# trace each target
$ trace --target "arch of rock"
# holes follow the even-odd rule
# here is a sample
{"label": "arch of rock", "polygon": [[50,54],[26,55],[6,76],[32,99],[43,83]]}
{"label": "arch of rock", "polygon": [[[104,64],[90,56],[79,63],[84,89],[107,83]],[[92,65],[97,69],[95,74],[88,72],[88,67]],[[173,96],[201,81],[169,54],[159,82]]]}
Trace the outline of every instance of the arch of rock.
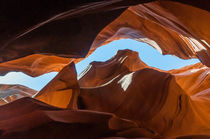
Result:
{"label": "arch of rock", "polygon": [[[34,77],[53,71],[59,72],[57,76],[39,92],[20,85],[0,85],[0,130],[0,138],[95,138],[210,138],[210,45],[210,8],[208,0],[198,1],[184,1],[176,0],[172,1],[134,0],[92,0],[86,1],[80,0],[76,1],[70,0],[47,0],[43,1],[35,0],[28,1],[24,0],[1,0],[0,5],[0,74],[4,75],[11,71],[20,71]],[[172,54],[184,59],[197,58],[202,62],[175,70],[165,71],[150,67],[139,58],[137,52],[129,50],[118,51],[116,56],[105,62],[92,62],[78,79],[74,64],[89,55],[97,48],[112,41],[124,38],[128,38],[147,43],[154,47],[163,54]]]}

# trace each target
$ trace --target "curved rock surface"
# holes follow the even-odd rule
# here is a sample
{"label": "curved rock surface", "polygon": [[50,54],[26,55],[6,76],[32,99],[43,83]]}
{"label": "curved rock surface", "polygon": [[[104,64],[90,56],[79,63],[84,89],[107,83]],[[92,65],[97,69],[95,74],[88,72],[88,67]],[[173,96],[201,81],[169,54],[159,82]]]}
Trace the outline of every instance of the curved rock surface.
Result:
{"label": "curved rock surface", "polygon": [[[150,2],[153,0],[138,0],[134,1],[122,0],[103,1],[97,0],[91,1],[67,1],[63,0],[59,2],[53,0],[44,2],[35,0],[29,3],[28,1],[22,0],[22,4],[18,1],[3,0],[0,5],[1,21],[0,27],[1,31],[0,38],[0,74],[4,74],[10,71],[21,71],[32,76],[36,76],[53,71],[58,71],[66,64],[73,61],[79,61],[87,55],[89,55],[97,48],[114,40],[124,38],[129,38],[148,43],[149,44],[164,54],[172,54],[184,59],[195,58],[199,58],[204,65],[210,66],[209,60],[210,42],[210,24],[210,15],[209,13],[210,9],[208,0],[198,1],[162,1]],[[69,58],[69,60],[57,57],[50,62],[44,62],[49,56],[32,55],[35,54],[54,55]],[[31,63],[38,63],[43,64],[44,70],[40,70],[39,64],[30,67]],[[25,62],[17,63],[18,58],[23,58]],[[42,62],[41,57],[45,57]],[[27,13],[24,12],[29,9]],[[67,60],[69,62],[63,62]]]}
{"label": "curved rock surface", "polygon": [[141,138],[145,137],[150,138],[210,138],[210,110],[209,73],[207,73],[210,69],[200,63],[188,66],[180,69],[168,71],[162,71],[148,66],[138,58],[138,53],[130,50],[119,50],[116,56],[105,62],[93,62],[82,74],[79,80],[77,81],[75,68],[73,63],[63,68],[57,76],[32,98],[25,97],[4,105],[0,107],[0,112],[2,111],[0,118],[0,122],[1,138],[12,138],[16,137],[23,138],[38,138],[42,137],[49,138],[53,137],[62,138],[108,138],[112,137],[125,138]]}
{"label": "curved rock surface", "polygon": [[109,60],[105,62],[94,62],[90,63],[88,67],[79,75],[79,83],[81,87],[95,87],[103,84],[110,81],[111,80],[120,74],[131,72],[144,68],[148,67],[145,63],[141,61],[138,55],[138,53],[127,49],[128,50],[119,50],[115,56]]}
{"label": "curved rock surface", "polygon": [[210,15],[208,11],[203,10],[187,5],[182,4],[177,2],[169,1],[158,1],[144,4],[140,4],[136,6],[132,6],[124,12],[115,20],[100,32],[96,38],[93,44],[92,49],[98,48],[97,47],[122,38],[128,38],[147,43],[152,46],[163,54],[172,54],[184,59],[188,59],[194,57],[200,59],[205,65],[210,66],[210,58],[209,54],[210,50],[210,31]]}
{"label": "curved rock surface", "polygon": [[6,104],[18,99],[22,98],[23,97],[30,97],[35,94],[37,93],[37,91],[29,88],[22,85],[14,85],[0,84],[0,105]]}
{"label": "curved rock surface", "polygon": [[[2,113],[0,117],[0,130],[1,128],[0,138],[6,139],[15,138],[23,138],[25,139],[30,138],[34,139],[39,138],[74,138],[79,139],[96,138],[100,138],[104,137],[117,135],[118,132],[126,131],[128,129],[136,129],[143,133],[146,129],[139,128],[133,121],[122,119],[118,117],[113,114],[100,112],[80,110],[65,110],[54,107],[51,106],[31,98],[22,98],[7,105],[1,106],[0,112]],[[21,107],[18,109],[15,107]],[[146,133],[149,135],[151,133]]]}
{"label": "curved rock surface", "polygon": [[47,85],[34,96],[35,99],[42,101],[50,105],[62,108],[76,108],[76,100],[79,94],[79,85],[77,81],[77,74],[75,68],[74,63],[71,63],[63,68],[55,78],[50,81]]}
{"label": "curved rock surface", "polygon": [[0,64],[0,75],[2,76],[11,71],[20,71],[33,77],[34,77],[50,72],[58,72],[65,66],[69,63],[71,63],[72,59],[59,57],[57,56],[50,56],[38,54],[34,54],[29,56],[6,62]]}
{"label": "curved rock surface", "polygon": [[176,81],[179,85],[180,86],[184,89],[186,93],[190,96],[198,94],[202,92],[209,92],[210,84],[210,68],[209,68],[204,65],[200,63],[199,63],[184,67],[183,68],[169,71],[171,73],[174,75],[175,75]]}
{"label": "curved rock surface", "polygon": [[[196,64],[176,70],[166,71],[162,71],[145,66],[132,71],[127,69],[122,66],[114,69],[115,71],[109,70],[117,66],[117,60],[119,65],[121,58],[119,55],[120,51],[116,56],[110,60],[103,63],[94,63],[94,64],[79,81],[81,87],[79,99],[80,108],[113,113],[120,117],[136,121],[139,126],[147,129],[163,137],[171,137],[194,134],[210,134],[210,127],[208,126],[209,120],[210,103],[209,98],[210,93],[209,74],[210,69],[200,63]],[[144,63],[139,60],[138,62],[134,61],[127,64],[127,67],[132,67]],[[200,72],[191,72],[199,69]],[[139,55],[132,55],[132,58],[138,56]],[[104,71],[100,69],[103,66]],[[116,64],[109,64],[113,62]]]}
{"label": "curved rock surface", "polygon": [[[115,0],[109,1],[93,0],[85,1],[81,0],[77,1],[70,0],[66,1],[48,0],[44,1],[34,0],[30,1],[22,0],[2,0],[0,4],[0,76],[12,71],[21,71],[34,77],[48,72],[59,71],[58,75],[39,92],[20,85],[0,85],[0,130],[0,138],[4,139],[17,138],[74,138],[78,139],[95,138],[175,138],[179,139],[192,138],[198,138],[203,139],[210,138],[210,80],[209,76],[210,70],[210,27],[209,0],[199,1],[163,1],[141,0]],[[105,62],[94,62],[80,75],[79,80],[73,62],[77,62],[86,56],[91,54],[95,49],[112,41],[124,38],[129,38],[148,43],[164,54],[172,54],[184,59],[197,58],[202,62],[179,69],[164,71],[150,67],[140,60],[137,53],[130,50],[119,51],[116,56]]]}
{"label": "curved rock surface", "polygon": [[0,28],[1,26],[0,42],[1,62],[12,60],[33,54],[51,54],[63,56],[76,58],[80,57],[84,57],[87,53],[90,47],[92,42],[98,33],[108,24],[112,21],[118,16],[128,7],[132,5],[140,3],[147,2],[147,0],[134,1],[122,0],[103,1],[99,0],[91,0],[87,1],[83,0],[76,1],[72,0],[68,1],[64,0],[59,1],[55,0],[51,0],[41,1],[33,0],[29,2],[27,0],[17,1],[19,0],[12,1],[2,0],[0,9],[1,17],[1,21]]}

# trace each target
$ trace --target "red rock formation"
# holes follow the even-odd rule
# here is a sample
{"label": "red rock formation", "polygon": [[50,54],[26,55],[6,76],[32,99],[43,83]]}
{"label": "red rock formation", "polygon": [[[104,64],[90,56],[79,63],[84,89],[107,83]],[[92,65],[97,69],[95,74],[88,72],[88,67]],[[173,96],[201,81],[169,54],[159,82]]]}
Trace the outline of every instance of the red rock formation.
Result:
{"label": "red rock formation", "polygon": [[[36,91],[20,86],[8,86],[4,85],[0,87],[1,101],[7,96],[6,104],[0,107],[0,138],[86,138],[139,138],[143,137],[156,138],[210,138],[210,87],[209,70],[210,18],[208,1],[158,1],[147,3],[151,0],[128,1],[124,0],[101,1],[97,0],[83,1],[39,1],[35,0],[29,1],[16,1],[2,0],[0,4],[0,63],[0,74],[3,75],[11,71],[21,71],[32,76],[36,76],[53,71],[60,71],[56,77],[32,98],[28,97],[36,93]],[[114,40],[122,38],[129,38],[145,42],[157,49],[164,54],[172,54],[185,59],[194,57],[199,58],[204,65],[200,63],[182,68],[177,70],[163,71],[149,67],[138,58],[138,54],[129,50],[119,51],[115,57],[105,62],[93,62],[83,73],[78,82],[73,61],[77,62],[83,57],[90,54],[97,48]]]}
{"label": "red rock formation", "polygon": [[22,98],[23,97],[30,97],[35,94],[37,93],[37,91],[21,85],[12,85],[0,84],[0,105],[6,104],[18,99]]}
{"label": "red rock formation", "polygon": [[74,63],[71,63],[63,68],[56,77],[52,80],[40,91],[33,97],[36,99],[46,103],[50,105],[62,108],[76,108],[76,104],[77,98],[79,94],[79,86],[77,80],[77,74],[75,68]]}
{"label": "red rock formation", "polygon": [[[118,117],[113,114],[107,113],[90,111],[80,110],[65,110],[57,108],[51,106],[30,98],[23,98],[6,105],[1,106],[0,112],[2,113],[0,116],[0,127],[1,131],[0,138],[8,139],[13,138],[21,138],[25,139],[30,138],[34,139],[39,138],[76,138],[80,139],[93,138],[100,138],[110,136],[116,136],[117,134],[127,130],[128,129],[135,129],[139,131],[139,135],[143,136],[146,133],[149,137],[151,133],[150,133],[144,129],[138,127],[133,121],[122,119]],[[18,110],[17,107],[21,107]]]}
{"label": "red rock formation", "polygon": [[[79,101],[80,108],[98,111],[113,113],[120,117],[136,121],[139,127],[145,128],[163,137],[171,137],[196,134],[210,134],[209,120],[210,102],[208,98],[210,93],[209,90],[209,75],[201,69],[200,73],[196,75],[201,77],[195,78],[195,75],[183,74],[180,78],[180,74],[174,74],[181,71],[190,72],[201,64],[197,64],[181,69],[163,72],[146,67],[140,68],[133,71],[130,71],[122,66],[117,68],[116,67],[117,60],[119,65],[121,58],[118,53],[115,57],[108,61],[104,62],[104,64],[100,63],[94,63],[95,65],[90,68],[83,77],[79,80],[81,88],[80,92]],[[127,63],[127,67],[132,66],[136,66],[136,63],[143,63],[139,61]],[[198,95],[191,96],[189,95],[195,91]],[[194,87],[193,91],[188,88]],[[139,55],[132,55],[132,58],[137,56]],[[209,67],[205,69],[209,72]],[[116,64],[108,64],[114,62]],[[109,70],[113,68],[115,71]],[[120,71],[117,75],[116,71]],[[102,65],[104,70],[101,70]],[[193,78],[196,81],[192,81]],[[182,83],[185,81],[186,79],[186,83]],[[198,81],[200,85],[198,87]],[[205,93],[201,90],[205,90]],[[108,81],[104,79],[109,79]],[[191,83],[191,86],[188,84]]]}
{"label": "red rock formation", "polygon": [[128,38],[147,43],[155,48],[163,54],[171,54],[186,59],[194,57],[199,58],[204,65],[210,66],[210,58],[209,54],[210,48],[210,31],[210,16],[209,12],[187,5],[176,2],[168,1],[156,1],[158,2],[153,2],[130,7],[130,8],[123,13],[114,21],[101,31],[96,38],[93,44],[92,49],[94,49],[109,42],[123,38]]}
{"label": "red rock formation", "polygon": [[0,75],[4,75],[9,72],[12,71],[19,71],[24,72],[24,73],[34,77],[50,72],[58,72],[65,66],[72,61],[72,59],[59,57],[55,56],[50,56],[37,54],[33,54],[33,55],[28,56],[7,62],[3,63],[0,64]]}
{"label": "red rock formation", "polygon": [[[22,4],[17,1],[10,2],[6,0],[1,3],[0,12],[2,14],[0,28],[1,28],[0,41],[0,74],[4,74],[12,70],[18,71],[22,71],[32,76],[37,76],[48,72],[60,70],[63,66],[65,60],[61,58],[57,58],[48,63],[44,63],[48,56],[44,59],[43,66],[45,70],[41,70],[39,65],[32,68],[26,64],[18,64],[15,60],[24,57],[24,61],[30,61],[30,63],[36,63],[37,60],[42,63],[39,56],[34,57],[34,54],[40,54],[55,55],[70,58],[69,62],[76,60],[75,58],[84,57],[92,53],[97,48],[114,40],[124,38],[129,38],[148,43],[164,54],[172,54],[182,58],[187,59],[195,57],[200,59],[203,64],[210,66],[209,49],[210,38],[209,27],[209,12],[208,0],[203,0],[198,2],[194,1],[159,1],[142,4],[151,0],[145,0],[129,1],[125,0],[99,1],[89,1],[85,3],[84,1],[66,1],[58,2],[54,0],[49,1],[51,4],[35,0],[29,3],[25,0]],[[13,3],[13,10],[8,11]],[[25,13],[25,9],[30,9],[29,12]],[[60,68],[51,67],[53,64]],[[125,11],[124,11],[128,6],[132,6]],[[31,56],[25,57],[32,54],[33,62]],[[9,63],[2,63],[9,61]]]}
{"label": "red rock formation", "polygon": [[107,82],[108,82],[117,76],[118,76],[121,74],[122,74],[138,70],[142,68],[148,67],[145,63],[141,61],[138,55],[138,53],[130,50],[119,50],[115,56],[109,60],[105,62],[92,62],[79,76],[79,83],[81,87],[94,87],[99,86]]}
{"label": "red rock formation", "polygon": [[52,54],[60,56],[77,58],[80,57],[84,57],[87,53],[90,47],[92,42],[98,33],[108,24],[112,21],[124,11],[128,6],[149,1],[149,0],[132,1],[124,0],[114,0],[110,1],[92,0],[87,1],[83,0],[75,1],[72,0],[68,1],[64,0],[60,1],[54,0],[39,1],[35,0],[30,1],[24,0],[20,1],[18,0],[12,1],[2,0],[0,9],[1,17],[1,21],[0,28],[1,26],[0,43],[0,62],[12,60],[33,54]]}
{"label": "red rock formation", "polygon": [[179,85],[180,86],[184,89],[186,93],[190,96],[203,92],[209,92],[210,84],[210,68],[209,68],[204,65],[200,63],[199,63],[184,67],[183,68],[169,71],[171,73],[174,75],[175,75],[176,81]]}
{"label": "red rock formation", "polygon": [[[105,62],[94,62],[79,80],[80,90],[77,82],[75,69],[73,63],[67,66],[47,85],[34,97],[38,100],[26,97],[0,107],[1,116],[0,117],[0,129],[2,133],[0,137],[5,138],[12,138],[16,137],[25,138],[38,138],[42,137],[49,138],[53,136],[60,138],[68,137],[81,138],[122,137],[137,138],[135,137],[168,138],[194,138],[198,137],[207,139],[210,135],[210,126],[209,114],[210,110],[209,91],[202,92],[202,85],[208,87],[209,79],[200,81],[201,87],[195,94],[190,94],[189,86],[186,86],[180,82],[184,80],[188,81],[193,74],[185,74],[198,68],[206,75],[206,71],[202,69],[203,65],[199,64],[192,65],[181,69],[168,71],[161,71],[151,68],[142,62],[138,57],[138,53],[128,50],[121,50],[111,59]],[[70,109],[74,108],[76,110],[64,110],[60,108]],[[198,82],[191,82],[192,86]],[[180,74],[182,74],[182,78],[179,78]],[[75,103],[79,109],[76,109]],[[53,107],[54,105],[61,108]],[[71,96],[75,93],[75,97]],[[77,103],[77,95],[79,95]],[[36,119],[42,119],[37,121]]]}

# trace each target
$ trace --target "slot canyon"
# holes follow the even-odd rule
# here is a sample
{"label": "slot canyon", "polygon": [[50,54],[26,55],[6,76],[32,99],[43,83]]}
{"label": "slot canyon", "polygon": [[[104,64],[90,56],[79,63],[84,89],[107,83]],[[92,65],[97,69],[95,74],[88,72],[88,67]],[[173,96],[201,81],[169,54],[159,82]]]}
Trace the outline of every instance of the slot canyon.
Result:
{"label": "slot canyon", "polygon": [[[53,72],[59,73],[40,90],[36,90],[20,84],[0,84],[0,139],[35,139],[39,138],[52,139],[125,139],[129,138],[186,139],[210,139],[210,37],[210,4],[208,0],[111,0],[0,0],[0,77],[12,72],[21,72],[32,77],[36,77]],[[138,52],[128,49],[120,50],[110,59],[102,62],[98,61],[93,61],[78,75],[75,65],[89,56],[100,47],[120,39],[130,39],[148,44],[164,55],[173,55],[183,59],[191,59],[196,58],[200,62],[176,69],[164,70],[150,66],[140,58]]]}

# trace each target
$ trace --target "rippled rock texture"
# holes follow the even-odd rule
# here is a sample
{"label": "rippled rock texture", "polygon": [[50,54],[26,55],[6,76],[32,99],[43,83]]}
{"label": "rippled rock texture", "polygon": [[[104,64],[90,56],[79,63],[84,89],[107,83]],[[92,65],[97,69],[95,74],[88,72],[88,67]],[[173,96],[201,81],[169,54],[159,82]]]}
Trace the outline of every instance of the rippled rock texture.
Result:
{"label": "rippled rock texture", "polygon": [[[139,137],[160,138],[210,138],[210,99],[209,68],[199,63],[175,70],[167,71],[162,71],[148,66],[138,57],[138,53],[130,50],[121,50],[112,58],[105,62],[92,62],[81,74],[78,81],[75,69],[73,62],[62,69],[58,75],[39,92],[34,92],[31,90],[24,90],[25,88],[18,88],[32,94],[4,105],[0,107],[1,114],[0,120],[1,138],[7,138],[19,137],[22,138],[38,138],[42,137],[47,138],[105,138],[112,137],[135,138]],[[16,89],[11,87],[4,87],[5,90]]]}
{"label": "rippled rock texture", "polygon": [[73,61],[78,62],[88,54],[89,55],[97,48],[114,40],[125,38],[129,38],[148,43],[163,54],[172,54],[184,59],[195,58],[199,58],[203,64],[210,66],[210,45],[210,15],[209,13],[210,9],[208,0],[197,1],[158,1],[150,2],[153,0],[121,0],[101,1],[97,0],[91,1],[84,1],[80,0],[76,1],[71,0],[67,1],[63,0],[59,1],[53,0],[40,1],[34,0],[30,1],[22,0],[21,2],[17,0],[2,0],[0,9],[1,17],[0,28],[1,32],[0,37],[0,74],[4,74],[10,71],[21,71],[32,76],[38,76],[45,73],[53,71],[59,71],[67,64]]}
{"label": "rippled rock texture", "polygon": [[0,84],[0,105],[6,104],[18,99],[25,97],[30,97],[36,94],[37,92],[37,91],[21,85],[14,85]]}
{"label": "rippled rock texture", "polygon": [[[0,114],[0,138],[6,139],[15,138],[74,138],[78,139],[113,138],[177,138],[181,139],[188,138],[210,138],[210,68],[210,26],[209,1],[183,1],[121,0],[100,1],[96,0],[82,1],[48,0],[44,1],[34,0],[29,1],[23,0],[1,0],[0,5],[0,74],[4,75],[11,71],[20,71],[34,77],[53,71],[60,73],[39,92],[20,85],[0,85]],[[105,62],[92,62],[77,79],[77,75],[74,64],[91,54],[95,49],[112,41],[127,38],[148,43],[163,54],[172,54],[184,59],[195,58],[200,59],[201,63],[194,64],[180,69],[165,71],[150,67],[140,60],[136,52],[129,50],[118,51],[116,56]]]}

